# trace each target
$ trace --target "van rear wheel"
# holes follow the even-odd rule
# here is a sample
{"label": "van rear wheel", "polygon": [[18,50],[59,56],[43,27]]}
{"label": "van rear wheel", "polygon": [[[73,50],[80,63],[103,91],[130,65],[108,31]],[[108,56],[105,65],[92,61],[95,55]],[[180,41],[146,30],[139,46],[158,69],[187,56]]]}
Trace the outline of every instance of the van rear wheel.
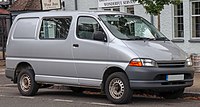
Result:
{"label": "van rear wheel", "polygon": [[130,102],[132,98],[132,94],[133,94],[129,84],[128,78],[127,77],[124,73],[120,72],[116,72],[116,73],[111,74],[106,81],[105,86],[105,92],[108,99],[112,102],[118,104],[122,104]]}
{"label": "van rear wheel", "polygon": [[32,96],[36,94],[39,88],[39,86],[35,81],[34,74],[33,70],[27,68],[23,68],[25,69],[22,69],[18,76],[17,82],[19,93],[20,91],[21,95],[26,96]]}

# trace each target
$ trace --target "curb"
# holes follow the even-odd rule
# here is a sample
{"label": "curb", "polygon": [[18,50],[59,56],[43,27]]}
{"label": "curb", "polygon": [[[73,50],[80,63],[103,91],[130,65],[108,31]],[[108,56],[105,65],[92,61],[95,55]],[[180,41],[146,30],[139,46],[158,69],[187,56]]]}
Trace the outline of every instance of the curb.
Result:
{"label": "curb", "polygon": [[188,93],[184,93],[183,97],[200,97],[200,92],[186,92]]}
{"label": "curb", "polygon": [[1,70],[0,68],[0,72],[5,72],[5,68],[2,68]]}
{"label": "curb", "polygon": [[17,87],[17,84],[6,84],[4,85],[0,85],[0,87]]}

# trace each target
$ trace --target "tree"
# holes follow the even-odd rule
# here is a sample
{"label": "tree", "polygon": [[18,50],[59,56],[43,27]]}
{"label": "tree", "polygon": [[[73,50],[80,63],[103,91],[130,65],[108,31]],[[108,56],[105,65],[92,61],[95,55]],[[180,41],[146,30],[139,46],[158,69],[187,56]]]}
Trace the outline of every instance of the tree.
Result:
{"label": "tree", "polygon": [[165,5],[174,4],[179,4],[180,2],[180,0],[132,0],[139,3],[145,8],[147,13],[152,14],[150,15],[158,16],[158,28],[160,31],[160,13],[164,8]]}

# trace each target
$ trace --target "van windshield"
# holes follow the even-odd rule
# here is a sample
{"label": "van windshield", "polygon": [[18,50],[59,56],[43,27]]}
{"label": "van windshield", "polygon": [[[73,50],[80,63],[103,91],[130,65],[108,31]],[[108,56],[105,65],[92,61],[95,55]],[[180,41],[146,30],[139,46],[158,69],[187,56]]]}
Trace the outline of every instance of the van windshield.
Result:
{"label": "van windshield", "polygon": [[129,15],[123,15],[119,14],[119,15],[114,14],[110,14],[108,15],[99,15],[99,16],[103,22],[104,22],[107,27],[114,35],[115,36],[120,39],[125,40],[159,40],[164,41],[169,40],[161,33],[150,23],[143,18],[137,16]]}

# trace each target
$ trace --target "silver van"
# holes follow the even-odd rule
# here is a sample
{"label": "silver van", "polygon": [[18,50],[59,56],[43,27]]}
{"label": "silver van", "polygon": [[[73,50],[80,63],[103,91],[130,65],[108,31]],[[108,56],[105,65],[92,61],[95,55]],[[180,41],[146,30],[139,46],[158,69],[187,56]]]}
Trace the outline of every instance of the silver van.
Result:
{"label": "silver van", "polygon": [[194,72],[192,65],[191,58],[183,51],[175,45],[161,33],[150,23],[148,21],[141,17],[126,13],[114,12],[74,12],[52,11],[50,12],[41,12],[21,14],[16,17],[10,30],[6,49],[7,53],[6,62],[6,76],[18,85],[19,92],[25,96],[31,96],[36,94],[39,88],[51,86],[53,84],[62,84],[69,87],[75,92],[81,92],[86,88],[101,89],[106,95],[109,100],[114,103],[127,103],[131,101],[133,90],[150,90],[158,95],[168,99],[174,99],[180,97],[183,93],[185,88],[193,85],[193,78]]}

